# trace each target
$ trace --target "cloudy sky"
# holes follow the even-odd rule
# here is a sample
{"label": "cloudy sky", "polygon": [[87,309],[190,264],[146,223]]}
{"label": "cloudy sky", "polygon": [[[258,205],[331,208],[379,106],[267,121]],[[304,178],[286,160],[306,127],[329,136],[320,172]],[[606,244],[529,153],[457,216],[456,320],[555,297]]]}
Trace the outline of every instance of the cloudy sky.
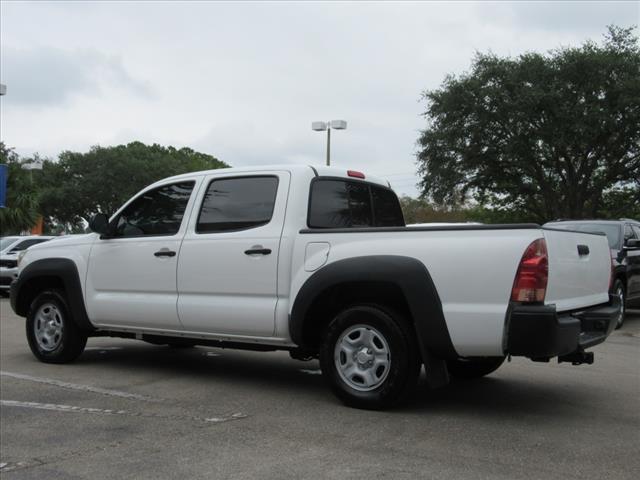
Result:
{"label": "cloudy sky", "polygon": [[7,85],[7,95],[1,99],[0,139],[23,155],[38,153],[54,158],[64,149],[83,151],[94,145],[111,145],[136,141],[188,147],[214,155],[234,166],[275,163],[324,164],[325,136],[309,129],[313,120],[346,119],[349,129],[332,134],[332,164],[387,176],[398,192],[415,195],[415,142],[424,124],[421,91],[438,87],[446,74],[465,72],[475,51],[514,55],[530,50],[545,51],[563,45],[577,45],[588,39],[600,40],[607,24],[626,26],[640,23],[640,2],[497,2],[493,3],[443,2],[404,3],[360,2],[115,2],[0,2],[0,81]]}

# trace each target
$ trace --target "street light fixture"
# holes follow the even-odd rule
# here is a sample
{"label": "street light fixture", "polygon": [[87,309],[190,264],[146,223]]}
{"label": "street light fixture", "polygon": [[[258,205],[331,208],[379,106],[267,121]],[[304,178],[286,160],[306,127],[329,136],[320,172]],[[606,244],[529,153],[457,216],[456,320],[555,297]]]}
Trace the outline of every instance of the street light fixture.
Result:
{"label": "street light fixture", "polygon": [[312,130],[317,131],[327,131],[327,137],[326,160],[326,165],[329,166],[330,164],[330,143],[331,135],[330,133],[332,129],[339,130],[343,130],[347,128],[347,122],[343,120],[333,120],[329,122],[316,121],[312,123]]}

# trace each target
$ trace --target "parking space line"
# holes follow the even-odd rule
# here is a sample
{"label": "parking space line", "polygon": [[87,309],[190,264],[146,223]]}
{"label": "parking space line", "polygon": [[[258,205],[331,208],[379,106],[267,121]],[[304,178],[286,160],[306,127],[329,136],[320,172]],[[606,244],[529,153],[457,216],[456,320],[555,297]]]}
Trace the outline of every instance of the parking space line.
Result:
{"label": "parking space line", "polygon": [[17,379],[39,383],[55,386],[62,388],[95,393],[104,395],[151,402],[162,402],[162,399],[149,397],[144,395],[97,387],[60,381],[53,379],[38,377],[12,372],[4,371],[0,371],[0,376],[4,376]]}
{"label": "parking space line", "polygon": [[98,414],[105,415],[121,415],[133,417],[152,418],[156,418],[172,420],[188,420],[207,423],[221,423],[245,418],[248,416],[239,412],[230,414],[211,417],[203,417],[176,415],[167,415],[152,413],[142,413],[123,410],[95,408],[96,407],[85,407],[57,404],[19,401],[13,400],[0,400],[0,406],[36,409],[72,413]]}

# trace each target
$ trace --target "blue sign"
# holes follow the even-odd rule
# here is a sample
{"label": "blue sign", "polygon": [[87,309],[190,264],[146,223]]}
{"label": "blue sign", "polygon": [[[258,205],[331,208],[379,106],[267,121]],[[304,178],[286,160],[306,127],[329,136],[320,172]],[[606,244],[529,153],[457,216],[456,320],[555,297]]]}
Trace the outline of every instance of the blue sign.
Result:
{"label": "blue sign", "polygon": [[0,163],[0,208],[6,207],[7,182],[8,172],[8,166]]}

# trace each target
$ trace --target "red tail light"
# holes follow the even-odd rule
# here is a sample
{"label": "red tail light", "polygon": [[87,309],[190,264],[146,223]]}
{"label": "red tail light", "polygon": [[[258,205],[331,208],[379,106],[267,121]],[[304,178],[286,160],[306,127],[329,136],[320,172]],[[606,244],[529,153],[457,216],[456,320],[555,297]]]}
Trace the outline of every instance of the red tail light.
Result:
{"label": "red tail light", "polygon": [[352,170],[348,170],[347,173],[348,176],[356,178],[365,179],[365,175],[361,172]]}
{"label": "red tail light", "polygon": [[543,302],[545,297],[548,278],[548,257],[545,239],[541,238],[531,243],[524,252],[513,285],[511,297],[511,301],[522,302]]}

